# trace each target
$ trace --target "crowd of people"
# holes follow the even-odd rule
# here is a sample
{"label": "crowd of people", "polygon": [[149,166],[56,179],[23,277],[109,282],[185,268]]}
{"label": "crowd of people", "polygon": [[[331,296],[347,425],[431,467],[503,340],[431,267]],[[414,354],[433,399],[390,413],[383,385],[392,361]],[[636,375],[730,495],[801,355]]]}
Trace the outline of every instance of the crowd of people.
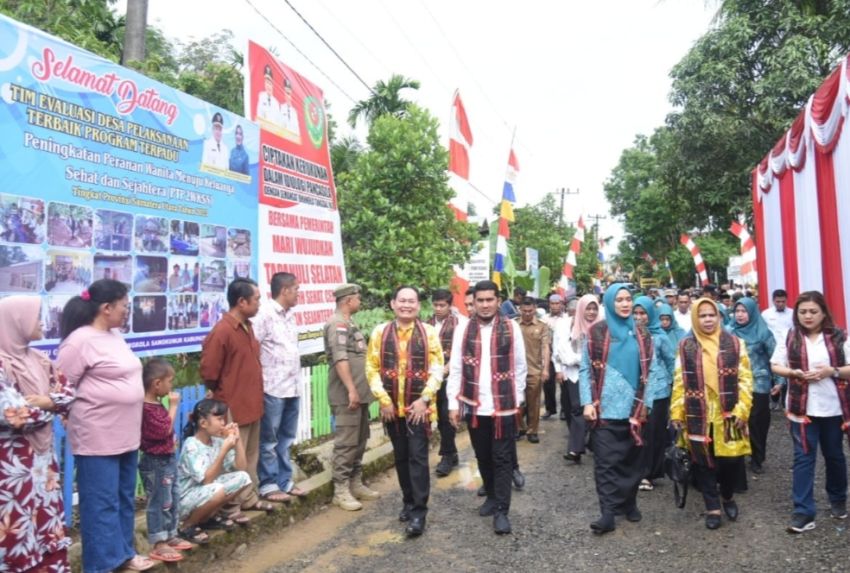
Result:
{"label": "crowd of people", "polygon": [[[746,456],[753,474],[764,470],[772,398],[783,396],[794,452],[790,532],[802,533],[815,527],[814,477],[818,445],[826,464],[826,490],[833,519],[846,519],[847,471],[841,438],[850,429],[850,342],[835,324],[821,292],[802,292],[790,310],[785,292],[774,291],[771,309],[764,311],[745,293],[726,298],[715,289],[636,295],[627,284],[612,284],[601,297],[549,295],[546,314],[519,288],[503,303],[496,283],[481,280],[466,293],[466,309],[452,308],[452,293],[442,288],[431,292],[433,317],[421,319],[421,292],[413,286],[397,287],[390,301],[394,319],[376,326],[367,339],[352,319],[361,307],[361,287],[348,283],[335,288],[336,311],[323,329],[329,369],[328,398],[335,419],[332,462],[333,505],[352,512],[380,496],[363,482],[363,456],[369,436],[369,403],[377,400],[385,430],[391,440],[402,497],[399,516],[409,538],[425,533],[431,480],[428,451],[434,421],[441,437],[436,477],[448,476],[459,464],[455,434],[465,422],[482,478],[480,516],[492,516],[495,534],[510,533],[511,491],[526,486],[517,455],[517,440],[540,443],[540,412],[549,420],[560,410],[569,432],[563,457],[575,465],[592,452],[600,515],[589,527],[599,535],[615,530],[617,515],[639,523],[638,490],[652,490],[662,473],[664,451],[674,443],[687,450],[705,506],[705,527],[715,529],[740,515],[734,495],[746,487]],[[55,363],[29,345],[42,338],[40,298],[14,295],[0,301],[0,485],[16,494],[0,505],[0,522],[8,524],[0,543],[6,571],[69,571],[59,471],[53,446],[52,420],[62,415],[75,459],[84,571],[145,570],[158,561],[180,562],[184,551],[209,540],[208,529],[231,529],[249,523],[245,510],[271,511],[305,492],[296,486],[291,456],[300,410],[301,373],[295,313],[300,285],[293,274],[279,272],[271,278],[271,298],[262,302],[256,282],[237,278],[227,288],[228,310],[204,340],[200,370],[209,395],[195,405],[187,428],[174,428],[180,394],[172,392],[174,369],[163,359],[138,360],[119,331],[131,312],[125,284],[106,278],[92,284],[63,308],[60,345]],[[147,492],[148,557],[137,554],[134,541],[134,498],[137,470]],[[182,447],[177,450],[174,431],[183,431]]]}

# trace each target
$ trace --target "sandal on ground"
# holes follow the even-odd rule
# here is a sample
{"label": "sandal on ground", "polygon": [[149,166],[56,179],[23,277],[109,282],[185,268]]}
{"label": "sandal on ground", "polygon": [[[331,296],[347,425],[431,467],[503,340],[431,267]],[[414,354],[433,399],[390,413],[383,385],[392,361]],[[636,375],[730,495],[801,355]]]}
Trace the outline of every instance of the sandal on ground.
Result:
{"label": "sandal on ground", "polygon": [[641,482],[639,486],[639,490],[646,491],[651,491],[655,488],[653,484],[650,480],[644,479],[645,480],[641,480]]}
{"label": "sandal on ground", "polygon": [[268,493],[261,496],[264,500],[275,503],[285,503],[291,501],[292,498],[290,494],[279,490],[272,492]]}
{"label": "sandal on ground", "polygon": [[251,520],[248,516],[241,512],[237,512],[237,513],[230,515],[229,519],[236,524],[244,527],[250,524]]}
{"label": "sandal on ground", "polygon": [[208,530],[219,530],[230,531],[235,528],[234,522],[227,518],[220,515],[217,515],[198,525],[203,529]]}
{"label": "sandal on ground", "polygon": [[148,555],[149,559],[167,562],[176,562],[181,561],[184,557],[181,553],[170,546],[166,546],[165,550],[153,548]]}
{"label": "sandal on ground", "polygon": [[178,531],[179,538],[182,540],[186,540],[191,543],[202,545],[209,543],[209,535],[197,526],[190,526]]}
{"label": "sandal on ground", "polygon": [[168,540],[167,543],[170,547],[179,551],[183,551],[190,550],[194,548],[194,546],[191,542],[180,537],[175,537]]}
{"label": "sandal on ground", "polygon": [[155,563],[149,558],[137,554],[132,558],[123,564],[122,568],[134,571],[145,571],[155,566]]}
{"label": "sandal on ground", "polygon": [[305,492],[296,486],[294,486],[287,492],[286,492],[288,495],[298,497],[302,497],[306,496],[306,492]]}
{"label": "sandal on ground", "polygon": [[249,508],[245,508],[246,510],[259,511],[264,511],[268,513],[272,513],[272,512],[276,511],[276,507],[269,502],[260,500],[254,505]]}

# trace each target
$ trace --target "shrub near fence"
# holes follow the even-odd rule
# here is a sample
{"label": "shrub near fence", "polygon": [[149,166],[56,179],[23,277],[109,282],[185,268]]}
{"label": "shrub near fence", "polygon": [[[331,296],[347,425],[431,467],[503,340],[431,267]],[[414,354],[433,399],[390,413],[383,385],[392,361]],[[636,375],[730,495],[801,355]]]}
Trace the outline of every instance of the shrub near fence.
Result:
{"label": "shrub near fence", "polygon": [[[334,424],[327,396],[328,365],[317,365],[310,368],[302,368],[300,394],[301,398],[296,444],[315,438],[326,436],[333,432]],[[77,496],[74,486],[74,479],[66,479],[69,475],[75,477],[75,469],[74,460],[64,427],[58,416],[54,421],[54,434],[55,450],[59,461],[66,512],[65,517],[66,526],[71,527],[73,515],[73,507],[77,505]],[[182,432],[196,403],[205,397],[206,389],[202,384],[175,389],[181,396],[180,404],[174,426],[177,439],[178,452],[182,439]],[[374,402],[370,408],[371,419],[375,419],[378,414],[378,403]],[[137,494],[143,495],[140,479],[137,483]],[[163,401],[164,405],[168,406],[167,396]]]}

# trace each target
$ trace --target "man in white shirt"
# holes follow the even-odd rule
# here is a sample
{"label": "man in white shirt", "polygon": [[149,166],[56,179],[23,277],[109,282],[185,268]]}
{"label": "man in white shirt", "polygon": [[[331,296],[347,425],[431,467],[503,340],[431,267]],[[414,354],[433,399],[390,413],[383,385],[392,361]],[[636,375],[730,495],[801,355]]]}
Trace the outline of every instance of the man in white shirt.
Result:
{"label": "man in white shirt", "polygon": [[264,408],[260,431],[260,460],[258,465],[259,493],[264,499],[274,502],[286,502],[293,496],[300,496],[305,493],[295,486],[293,479],[293,467],[290,457],[290,448],[296,437],[299,416],[300,398],[300,357],[298,347],[298,334],[294,308],[297,304],[299,285],[295,275],[280,271],[272,276],[270,285],[272,298],[264,301],[253,322],[255,336],[260,346],[260,355],[263,374],[264,398]]}
{"label": "man in white shirt", "polygon": [[300,142],[300,132],[299,115],[297,109],[293,104],[292,85],[289,78],[284,77],[284,88],[285,98],[280,107],[280,124],[286,131],[290,133],[294,141]]}
{"label": "man in white shirt", "polygon": [[255,116],[257,120],[262,120],[276,125],[280,125],[280,104],[274,96],[273,72],[271,66],[267,64],[264,70],[264,83],[265,91],[258,93],[258,98]]}
{"label": "man in white shirt", "polygon": [[[772,294],[772,298],[773,306],[769,307],[762,312],[762,316],[768,326],[776,341],[777,346],[785,346],[788,331],[793,327],[793,310],[787,308],[787,292],[782,289],[775,289]],[[781,409],[785,399],[785,379],[773,374],[774,385],[779,384],[783,386],[783,390],[780,396],[771,395],[771,409]]]}
{"label": "man in white shirt", "polygon": [[690,310],[691,302],[691,296],[685,291],[680,291],[677,297],[677,303],[676,308],[673,313],[675,319],[678,324],[686,333],[691,331],[692,327],[691,314]]}
{"label": "man in white shirt", "polygon": [[212,118],[212,137],[208,138],[204,143],[202,159],[202,164],[222,170],[229,170],[229,150],[226,145],[222,141],[223,121],[223,117],[220,112],[216,112]]}
{"label": "man in white shirt", "polygon": [[[475,317],[462,329],[456,330],[453,341],[447,392],[450,421],[457,428],[462,417],[468,421],[470,436],[488,497],[478,511],[481,516],[494,515],[493,527],[497,534],[510,534],[511,526],[508,515],[510,505],[516,429],[516,415],[524,395],[527,370],[523,337],[518,324],[500,315],[498,307],[498,287],[491,281],[480,281],[474,287]],[[493,385],[498,386],[498,391],[494,397]]]}
{"label": "man in white shirt", "polygon": [[446,289],[436,289],[432,294],[432,306],[435,313],[427,322],[433,326],[438,332],[444,356],[444,367],[442,383],[438,391],[436,402],[438,417],[438,428],[440,435],[440,448],[439,453],[441,460],[434,471],[438,477],[444,477],[450,474],[453,468],[457,466],[459,462],[457,449],[455,441],[456,431],[449,421],[448,416],[448,404],[446,382],[448,375],[453,340],[455,331],[464,329],[469,319],[460,314],[452,313],[452,293]]}
{"label": "man in white shirt", "polygon": [[[566,412],[564,408],[567,399],[564,392],[562,368],[556,362],[556,354],[553,349],[550,353],[551,358],[548,378],[543,381],[544,403],[546,412],[543,418],[547,420],[557,413],[557,406],[556,393],[559,385],[561,389],[561,419],[566,419]],[[563,298],[558,294],[551,294],[549,298],[549,313],[541,319],[550,327],[550,341],[554,341],[554,333],[562,323],[567,323],[566,329],[569,330],[575,310],[576,299],[572,297],[566,305],[566,312]]]}

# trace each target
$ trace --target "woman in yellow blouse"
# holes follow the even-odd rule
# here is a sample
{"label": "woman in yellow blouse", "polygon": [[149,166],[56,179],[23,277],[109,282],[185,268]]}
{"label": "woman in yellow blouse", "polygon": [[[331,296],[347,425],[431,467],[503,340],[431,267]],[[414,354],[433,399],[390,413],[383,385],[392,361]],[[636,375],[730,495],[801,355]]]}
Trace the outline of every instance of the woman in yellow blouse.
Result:
{"label": "woman in yellow blouse", "polygon": [[752,404],[752,375],[745,343],[721,328],[721,312],[711,299],[701,298],[691,308],[692,332],[679,344],[671,403],[671,424],[680,431],[691,454],[694,475],[702,493],[706,507],[706,528],[717,529],[721,524],[721,507],[730,521],[736,521],[739,509],[733,499],[735,483],[742,470],[745,455],[751,453],[747,424]]}

